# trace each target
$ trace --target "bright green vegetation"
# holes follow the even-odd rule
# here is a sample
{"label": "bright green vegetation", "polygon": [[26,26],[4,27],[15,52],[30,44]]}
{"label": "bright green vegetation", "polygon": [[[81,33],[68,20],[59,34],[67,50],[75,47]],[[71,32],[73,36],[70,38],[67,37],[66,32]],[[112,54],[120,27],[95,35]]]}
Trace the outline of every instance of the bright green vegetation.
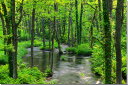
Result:
{"label": "bright green vegetation", "polygon": [[[21,41],[23,42],[19,42],[18,53],[18,60],[20,61],[22,57],[26,54],[27,54],[27,49],[25,48],[29,48],[31,45],[30,41]],[[1,55],[0,54],[0,59],[1,63],[0,61],[1,64],[6,64],[8,61],[8,57],[4,55],[4,51],[0,51]],[[41,44],[43,43],[39,40],[35,40],[34,43],[35,41],[34,45],[35,47],[43,45]]]}
{"label": "bright green vegetation", "polygon": [[[93,51],[92,56],[90,60],[92,64],[92,71],[97,75],[101,76],[102,79],[104,79],[105,74],[104,73],[104,68],[105,70],[103,62],[104,63],[105,62],[104,59],[103,54],[103,50],[101,46],[99,45],[95,45]],[[123,54],[122,59],[122,71],[123,77],[126,77],[127,72],[125,71],[127,70],[126,67],[126,52],[123,48],[122,52],[122,56]],[[115,54],[113,54],[113,55],[112,59],[113,57],[112,62],[112,79],[113,83],[117,81],[115,81],[116,76],[116,72],[115,74],[116,68],[116,63]],[[122,80],[123,83],[126,83],[124,82],[126,81]]]}
{"label": "bright green vegetation", "polygon": [[80,55],[89,56],[92,54],[92,50],[90,49],[88,44],[83,44],[79,45],[75,47],[70,47],[66,49],[69,53]]}
{"label": "bright green vegetation", "polygon": [[[91,64],[92,69],[93,73],[99,76],[101,80],[104,84],[115,84],[115,83],[119,84],[126,83],[126,14],[126,8],[125,4],[126,0],[0,0],[0,75],[0,83],[9,84],[49,84],[49,83],[53,84],[58,82],[52,81],[46,82],[46,77],[51,78],[53,74],[54,62],[60,61],[64,62],[68,61],[68,57],[62,54],[65,53],[74,55],[73,60],[69,62],[71,62],[75,65],[77,59],[82,62],[79,58],[90,57],[89,65]],[[46,65],[41,68],[47,71],[41,72],[35,65],[35,56],[42,59],[39,63]],[[31,65],[24,64],[23,57],[30,59]],[[86,74],[80,73],[81,77],[86,76]],[[42,60],[44,59],[48,59],[46,62]],[[54,52],[54,49],[58,49]],[[26,56],[28,52],[29,56]],[[56,57],[54,54],[58,54]],[[64,51],[66,47],[66,52]],[[49,57],[44,57],[46,55]],[[48,68],[47,65],[47,61],[48,63]],[[75,56],[77,54],[77,58]],[[37,50],[38,52],[34,51]],[[55,56],[57,60],[55,58],[54,60]]]}
{"label": "bright green vegetation", "polygon": [[52,80],[53,81],[46,81],[46,78],[45,78],[47,75],[47,73],[43,73],[39,71],[37,67],[30,68],[26,67],[26,65],[25,64],[21,64],[18,69],[18,74],[19,72],[18,77],[17,79],[14,79],[8,76],[8,71],[9,73],[8,66],[9,65],[4,65],[0,66],[1,70],[0,68],[0,81],[1,79],[0,84],[8,84],[6,83],[11,84],[56,84],[56,81]]}
{"label": "bright green vegetation", "polygon": [[63,55],[59,58],[63,61],[65,61],[69,59],[64,55]]}
{"label": "bright green vegetation", "polygon": [[[49,42],[45,42],[45,48],[42,43],[41,45],[40,48],[42,50],[52,50],[52,48],[49,44]],[[55,40],[54,44],[54,48],[58,48],[58,44]],[[50,41],[50,43],[51,43],[51,42]],[[50,46],[50,47],[49,48],[49,46]]]}
{"label": "bright green vegetation", "polygon": [[[18,59],[18,68],[19,66],[18,71],[19,75],[18,73],[18,79],[14,79],[10,77],[9,78],[8,72],[9,74],[8,65],[8,57],[6,56],[0,55],[0,63],[3,64],[7,64],[5,65],[1,65],[0,68],[1,68],[0,71],[0,84],[55,84],[56,82],[55,80],[47,81],[46,78],[51,71],[46,70],[46,73],[42,73],[40,70],[39,71],[37,67],[30,68],[30,67],[28,68],[26,64],[22,63],[23,61],[22,62],[22,57],[26,56],[24,55],[28,53],[26,48],[30,47],[31,45],[30,46],[30,41],[21,41],[23,42],[19,42],[18,53],[18,57],[17,55]],[[35,44],[34,45],[35,47],[43,45],[41,44],[43,43],[39,40],[35,40]],[[3,52],[4,51],[0,51],[2,54]]]}

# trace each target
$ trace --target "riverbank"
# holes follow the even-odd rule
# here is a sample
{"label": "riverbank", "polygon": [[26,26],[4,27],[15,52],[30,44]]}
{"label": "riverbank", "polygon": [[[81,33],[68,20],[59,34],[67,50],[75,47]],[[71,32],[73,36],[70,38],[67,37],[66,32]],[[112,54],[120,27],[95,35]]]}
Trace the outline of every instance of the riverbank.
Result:
{"label": "riverbank", "polygon": [[[82,56],[81,57],[74,55],[70,55],[66,54],[60,55],[56,52],[58,51],[54,51],[53,56],[52,53],[49,51],[45,51],[45,50],[43,51],[38,48],[39,47],[34,47],[34,57],[33,61],[35,66],[37,66],[40,70],[40,71],[44,72],[45,70],[50,69],[54,72],[53,73],[52,77],[48,78],[48,80],[50,80],[55,79],[58,83],[65,84],[94,84],[98,83],[97,84],[101,83],[99,78],[96,77],[95,74],[92,73],[91,69],[91,65],[90,60],[89,62],[90,57]],[[27,62],[29,67],[31,63],[30,62],[30,48],[28,48],[28,53],[23,59],[26,64]],[[68,46],[66,45],[61,45],[62,48],[61,48],[64,53],[65,51]]]}
{"label": "riverbank", "polygon": [[[22,60],[22,57],[26,55],[28,53],[27,48],[28,47],[30,47],[30,41],[22,41],[24,42],[19,42],[18,51],[18,57],[17,55],[18,59],[18,78],[16,79],[12,79],[14,78],[9,77],[8,72],[9,74],[8,65],[9,64],[4,65],[0,65],[0,84],[54,84],[57,82],[53,80],[54,81],[47,81],[46,78],[47,74],[46,73],[42,73],[37,67],[32,67],[34,68],[27,67],[27,64],[24,64]],[[41,43],[37,44],[36,42],[34,46],[38,46],[42,44]]]}

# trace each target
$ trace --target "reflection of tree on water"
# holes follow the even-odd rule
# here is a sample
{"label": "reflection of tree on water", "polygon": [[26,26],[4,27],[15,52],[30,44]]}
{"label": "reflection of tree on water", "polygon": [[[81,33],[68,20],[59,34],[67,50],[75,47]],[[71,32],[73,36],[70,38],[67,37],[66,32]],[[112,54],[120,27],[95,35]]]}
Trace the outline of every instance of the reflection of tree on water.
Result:
{"label": "reflection of tree on water", "polygon": [[47,58],[45,57],[47,57],[45,52],[43,50],[42,55],[42,61],[43,59],[42,66],[42,71],[46,71],[45,70],[47,67]]}
{"label": "reflection of tree on water", "polygon": [[[79,83],[77,84],[82,83],[82,84],[84,83],[88,84],[93,83],[95,84],[97,81],[98,80],[91,71],[91,64],[88,58],[80,56],[70,55],[64,54],[66,55],[59,55],[57,52],[47,51],[35,50],[37,51],[33,50],[35,51],[33,62],[34,60],[34,66],[37,66],[42,72],[46,72],[48,73],[48,77],[52,77],[52,79],[56,79],[61,83],[65,84],[72,83]],[[24,57],[24,61],[30,64],[31,66],[31,60],[30,53]],[[80,74],[84,74],[85,75],[81,77]],[[63,61],[62,56],[65,58]],[[38,48],[33,48],[36,49]]]}

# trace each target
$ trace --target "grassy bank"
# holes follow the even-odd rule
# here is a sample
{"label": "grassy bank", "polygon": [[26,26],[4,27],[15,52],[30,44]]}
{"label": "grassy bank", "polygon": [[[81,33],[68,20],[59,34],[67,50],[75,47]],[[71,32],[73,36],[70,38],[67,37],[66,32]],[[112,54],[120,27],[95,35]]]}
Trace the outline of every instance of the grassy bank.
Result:
{"label": "grassy bank", "polygon": [[90,49],[88,44],[80,44],[82,45],[78,45],[77,47],[70,47],[66,49],[67,52],[73,54],[79,55],[90,56],[92,53],[91,49]]}
{"label": "grassy bank", "polygon": [[[43,73],[40,71],[39,71],[37,67],[35,67],[31,68],[27,67],[27,65],[23,63],[22,58],[26,53],[27,55],[27,50],[26,48],[30,47],[31,43],[30,45],[30,41],[22,41],[24,42],[19,42],[18,49],[18,53],[17,57],[18,59],[18,79],[14,79],[8,76],[9,73],[7,61],[8,61],[8,57],[6,55],[6,57],[2,55],[0,55],[0,61],[4,61],[6,65],[0,65],[0,84],[54,84],[57,82],[53,80],[48,82],[47,80],[46,82],[46,79],[47,73]],[[42,42],[37,40],[35,40],[36,44],[35,42],[34,46],[38,46],[42,45]],[[4,55],[3,51],[0,51],[0,53],[3,53]]]}

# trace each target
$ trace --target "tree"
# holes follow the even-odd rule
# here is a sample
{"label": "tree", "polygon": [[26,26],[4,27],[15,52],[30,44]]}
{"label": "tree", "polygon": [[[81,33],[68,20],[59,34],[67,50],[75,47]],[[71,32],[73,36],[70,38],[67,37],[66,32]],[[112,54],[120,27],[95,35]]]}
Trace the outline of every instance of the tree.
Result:
{"label": "tree", "polygon": [[123,18],[124,14],[123,16],[124,10],[124,0],[117,0],[116,16],[116,24],[115,28],[116,30],[115,37],[116,41],[115,41],[116,55],[116,82],[117,84],[121,84],[122,82],[122,71],[121,70],[122,66],[122,62],[121,47],[121,31],[123,22]]}
{"label": "tree", "polygon": [[79,33],[80,33],[79,30],[80,32],[79,28],[78,15],[78,0],[75,0],[75,5],[76,17],[76,31],[77,29],[76,33],[77,39],[77,44],[80,44],[80,41],[79,36],[80,38]]}
{"label": "tree", "polygon": [[32,17],[32,22],[31,35],[31,67],[33,67],[33,53],[34,41],[34,37],[35,33],[34,29],[35,25],[35,2],[33,2]]}
{"label": "tree", "polygon": [[85,1],[81,0],[81,7],[80,20],[80,26],[79,24],[80,28],[80,35],[79,33],[80,37],[79,35],[80,39],[79,38],[80,42],[79,40],[80,44],[81,44],[82,31],[82,25],[83,21],[82,23],[83,19],[83,6],[84,2]]}
{"label": "tree", "polygon": [[111,3],[107,0],[102,0],[103,2],[103,13],[104,25],[103,23],[104,29],[104,51],[105,65],[105,84],[111,84],[112,83],[111,80],[112,64],[111,57],[111,29],[110,20],[109,19],[110,15],[109,11],[111,11],[107,8],[109,8],[109,3]]}

